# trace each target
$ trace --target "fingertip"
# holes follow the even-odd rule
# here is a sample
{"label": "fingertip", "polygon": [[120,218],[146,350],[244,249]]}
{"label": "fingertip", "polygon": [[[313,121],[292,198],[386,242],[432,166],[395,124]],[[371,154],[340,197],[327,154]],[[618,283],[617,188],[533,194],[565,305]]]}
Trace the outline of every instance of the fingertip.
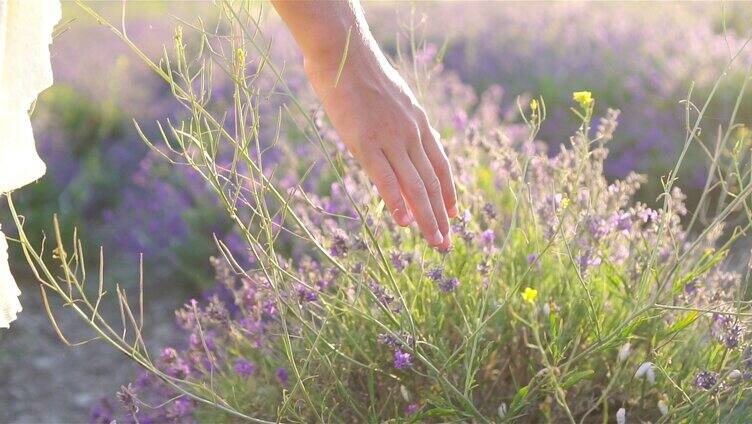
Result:
{"label": "fingertip", "polygon": [[433,246],[438,247],[439,247],[444,244],[444,239],[445,239],[441,232],[437,229],[434,234],[427,238],[428,243]]}
{"label": "fingertip", "polygon": [[455,218],[459,215],[459,211],[458,208],[456,204],[453,204],[447,211],[447,212],[450,218]]}
{"label": "fingertip", "polygon": [[393,211],[392,215],[399,226],[405,227],[409,226],[414,220],[413,216],[410,211],[405,208],[398,208]]}
{"label": "fingertip", "polygon": [[439,246],[439,250],[443,252],[447,252],[452,249],[451,248],[452,246],[451,242],[451,238],[449,234],[448,234],[444,236],[444,240],[442,244]]}

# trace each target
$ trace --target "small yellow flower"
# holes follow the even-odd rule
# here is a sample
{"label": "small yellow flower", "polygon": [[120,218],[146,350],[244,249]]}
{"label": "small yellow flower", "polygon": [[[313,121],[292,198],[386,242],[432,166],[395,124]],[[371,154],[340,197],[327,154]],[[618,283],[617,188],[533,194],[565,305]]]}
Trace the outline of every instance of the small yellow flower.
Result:
{"label": "small yellow flower", "polygon": [[569,198],[568,197],[564,197],[561,202],[561,209],[567,209],[571,202]]}
{"label": "small yellow flower", "polygon": [[588,91],[579,91],[573,93],[573,101],[577,103],[584,109],[588,108],[592,104],[593,100],[592,93]]}
{"label": "small yellow flower", "polygon": [[523,300],[532,304],[534,304],[536,297],[537,299],[538,291],[529,287],[528,287],[523,291],[522,296]]}
{"label": "small yellow flower", "polygon": [[539,105],[538,106],[538,102],[536,99],[532,99],[530,103],[530,108],[532,111],[536,111],[537,110]]}

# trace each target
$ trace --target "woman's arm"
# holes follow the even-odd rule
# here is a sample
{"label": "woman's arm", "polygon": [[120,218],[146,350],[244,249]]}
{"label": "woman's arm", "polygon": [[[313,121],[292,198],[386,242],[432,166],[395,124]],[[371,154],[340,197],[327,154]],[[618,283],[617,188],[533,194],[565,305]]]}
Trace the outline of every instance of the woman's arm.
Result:
{"label": "woman's arm", "polygon": [[[330,119],[344,143],[369,174],[397,223],[405,227],[415,221],[430,245],[445,249],[450,247],[449,232],[449,218],[457,215],[456,197],[450,165],[439,141],[438,133],[430,126],[426,114],[405,82],[383,55],[369,29],[358,1],[299,1],[273,0],[274,7],[290,29],[303,53],[305,70]],[[346,60],[338,80],[337,75],[346,52]]]}

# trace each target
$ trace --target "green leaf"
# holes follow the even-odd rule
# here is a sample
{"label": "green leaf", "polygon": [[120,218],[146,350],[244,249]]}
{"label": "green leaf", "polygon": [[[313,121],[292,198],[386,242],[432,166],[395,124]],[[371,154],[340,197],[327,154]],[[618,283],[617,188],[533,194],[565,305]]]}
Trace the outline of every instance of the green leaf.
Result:
{"label": "green leaf", "polygon": [[641,325],[645,322],[650,318],[643,316],[641,316],[628,325],[620,334],[621,338],[625,338],[630,335]]}
{"label": "green leaf", "polygon": [[561,384],[562,388],[566,389],[572,387],[581,381],[585,379],[589,379],[591,377],[595,374],[594,370],[586,370],[584,371],[574,372],[567,377]]}
{"label": "green leaf", "polygon": [[510,407],[510,411],[514,411],[521,408],[524,401],[528,394],[529,386],[524,386],[518,390],[513,399]]}
{"label": "green leaf", "polygon": [[699,311],[690,311],[681,319],[675,323],[669,328],[668,333],[672,333],[680,331],[693,323],[697,319],[699,315]]}

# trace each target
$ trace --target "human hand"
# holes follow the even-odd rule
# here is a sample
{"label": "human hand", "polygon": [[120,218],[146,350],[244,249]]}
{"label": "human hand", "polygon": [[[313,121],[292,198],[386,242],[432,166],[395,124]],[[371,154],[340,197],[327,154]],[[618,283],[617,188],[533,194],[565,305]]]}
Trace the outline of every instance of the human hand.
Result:
{"label": "human hand", "polygon": [[449,218],[458,216],[458,211],[451,167],[440,141],[438,132],[431,127],[426,114],[404,80],[386,60],[377,47],[363,43],[349,48],[343,70],[339,73],[341,58],[305,58],[306,72],[330,119],[343,142],[368,173],[397,223],[403,227],[415,222],[430,245],[442,249],[450,248],[450,231]]}

